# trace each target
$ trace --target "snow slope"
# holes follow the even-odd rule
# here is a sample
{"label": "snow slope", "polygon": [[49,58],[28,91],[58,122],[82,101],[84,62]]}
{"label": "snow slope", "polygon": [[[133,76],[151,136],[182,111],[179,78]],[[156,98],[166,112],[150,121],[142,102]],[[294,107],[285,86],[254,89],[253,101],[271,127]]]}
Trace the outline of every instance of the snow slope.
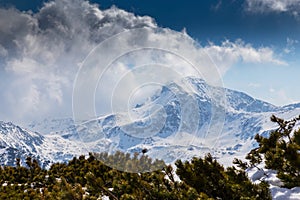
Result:
{"label": "snow slope", "polygon": [[0,165],[15,165],[16,158],[21,158],[21,163],[24,164],[26,157],[30,156],[35,159],[39,160],[42,167],[48,167],[50,163],[61,161],[59,162],[64,162],[69,160],[75,155],[79,155],[84,154],[86,150],[79,145],[81,143],[75,143],[65,139],[58,135],[54,135],[44,136],[39,134],[35,132],[29,131],[13,124],[9,122],[7,123],[0,121]]}
{"label": "snow slope", "polygon": [[[161,159],[168,163],[173,163],[178,159],[186,160],[196,156],[201,156],[209,152],[224,165],[232,165],[233,157],[243,159],[248,152],[257,145],[254,140],[256,133],[267,136],[270,131],[276,128],[276,124],[269,121],[272,114],[285,119],[290,119],[300,114],[300,104],[295,104],[279,107],[260,100],[255,99],[244,93],[228,89],[210,86],[203,79],[189,77],[177,82],[172,82],[164,86],[144,102],[135,106],[130,111],[131,119],[126,112],[115,113],[76,123],[71,119],[46,119],[40,122],[33,122],[24,129],[9,122],[0,122],[0,165],[14,165],[17,157],[22,158],[23,165],[27,156],[38,159],[44,168],[53,162],[65,162],[73,157],[91,152],[107,152],[112,153],[118,150],[131,153],[140,152],[145,148],[149,149],[147,153],[150,157]],[[290,190],[280,188],[280,184],[272,171],[267,180],[260,171],[248,171],[249,176],[254,182],[263,180],[270,182],[273,199],[299,199],[299,188],[294,188]]]}
{"label": "snow slope", "polygon": [[[199,78],[188,77],[178,82],[172,82],[164,86],[146,101],[136,106],[130,111],[131,119],[127,113],[117,113],[99,117],[75,124],[72,119],[48,120],[32,123],[28,127],[45,134],[42,136],[52,142],[51,137],[57,137],[61,140],[68,141],[75,145],[83,146],[86,151],[94,151],[98,152],[107,151],[112,153],[118,150],[125,152],[139,152],[144,148],[148,148],[148,155],[171,163],[178,159],[188,159],[194,156],[200,156],[209,152],[226,165],[231,165],[233,157],[242,157],[256,145],[254,139],[255,133],[266,135],[277,126],[269,121],[272,114],[287,119],[300,115],[300,104],[296,104],[280,107],[255,99],[244,93],[236,91],[208,85],[205,81]],[[70,152],[75,152],[71,148]]]}

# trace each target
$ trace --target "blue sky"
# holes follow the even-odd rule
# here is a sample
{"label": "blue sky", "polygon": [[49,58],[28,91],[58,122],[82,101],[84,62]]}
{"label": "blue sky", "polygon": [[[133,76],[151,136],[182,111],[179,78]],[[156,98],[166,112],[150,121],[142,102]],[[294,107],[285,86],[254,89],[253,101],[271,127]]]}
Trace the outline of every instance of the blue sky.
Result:
{"label": "blue sky", "polygon": [[[154,18],[160,26],[167,27],[179,31],[186,28],[188,34],[204,45],[209,41],[219,44],[226,39],[233,41],[241,38],[244,42],[249,43],[258,48],[262,46],[271,47],[281,59],[287,62],[287,66],[278,66],[266,63],[258,64],[250,64],[238,63],[229,70],[224,77],[224,82],[227,87],[247,92],[257,98],[263,99],[277,105],[282,105],[300,101],[300,90],[297,86],[297,81],[300,74],[299,57],[299,53],[300,27],[300,16],[292,15],[290,10],[285,11],[268,9],[268,7],[263,11],[250,10],[247,7],[247,2],[239,0],[186,1],[161,1],[157,0],[151,1],[140,0],[122,1],[107,0],[105,1],[94,1],[106,8],[110,7],[112,4],[116,5],[120,8],[133,12],[139,15],[148,15]],[[299,9],[299,1],[295,1],[298,6]],[[286,53],[289,48],[291,52]]]}
{"label": "blue sky", "polygon": [[[300,32],[299,19],[288,12],[290,11],[283,12],[273,11],[269,11],[265,13],[258,13],[247,11],[247,2],[240,0],[230,0],[186,1],[187,2],[176,0],[172,1],[146,0],[131,0],[127,1],[121,0],[91,0],[90,2],[99,4],[101,9],[106,9],[114,5],[120,8],[138,15],[148,15],[155,19],[159,26],[166,27],[179,31],[186,28],[191,36],[203,42],[210,40],[218,42],[225,38],[233,40],[237,38],[242,38],[248,42],[257,45],[276,45],[285,46],[287,38],[298,38]],[[38,0],[25,1],[15,0],[1,0],[0,3],[3,6],[14,6],[21,10],[31,10],[35,12],[42,7],[44,1]]]}
{"label": "blue sky", "polygon": [[[112,5],[127,12],[117,11],[120,15],[129,18],[126,22],[130,21],[134,18],[134,23],[138,23],[151,26],[156,26],[178,31],[186,30],[187,34],[199,43],[211,56],[223,71],[222,76],[225,87],[245,92],[256,98],[264,100],[277,105],[283,105],[300,102],[300,90],[298,86],[300,71],[300,0],[223,0],[191,1],[131,0],[90,0],[88,8],[93,9],[92,3],[97,3],[101,12],[110,9]],[[0,68],[7,73],[4,80],[8,82],[10,76],[20,77],[20,71],[24,72],[24,65],[34,65],[42,60],[33,52],[23,51],[22,59],[10,59],[20,53],[19,45],[26,40],[25,49],[41,45],[38,41],[46,41],[45,35],[53,37],[59,42],[62,36],[52,32],[35,31],[41,27],[42,22],[47,21],[44,27],[50,27],[52,22],[45,18],[47,12],[54,13],[59,10],[58,14],[53,16],[62,17],[56,21],[68,24],[73,23],[63,19],[67,12],[78,7],[81,0],[76,0],[72,3],[64,0],[55,0],[55,5],[44,6],[44,1],[38,0],[23,1],[17,0],[0,0],[0,15],[4,16],[13,15],[5,20],[2,16],[0,43],[0,60],[5,61],[4,67]],[[47,96],[41,93],[40,84],[36,80],[40,81],[44,75],[33,75],[32,70],[30,81],[27,74],[22,77],[24,82],[32,84],[26,90],[30,95],[37,94],[35,99],[27,97],[21,98],[26,102],[34,102],[38,105],[34,109],[39,109],[38,102]],[[69,84],[65,77],[58,77],[54,75],[63,68],[56,68],[49,74],[53,73],[53,80],[48,83],[52,89],[50,97],[59,102],[63,102],[62,98],[69,100],[69,97],[60,97],[65,95],[64,88]],[[49,47],[44,53],[47,58],[57,58],[53,63],[57,64],[65,60],[54,53],[48,53]],[[136,16],[149,16],[156,22],[152,24],[147,17],[138,19],[127,13],[132,13]],[[33,24],[25,26],[21,21],[28,19]],[[1,99],[17,99],[9,94]],[[83,44],[86,49],[94,45],[88,44]],[[28,43],[31,38],[38,38],[38,40]],[[65,4],[69,4],[65,10],[60,10]],[[17,83],[13,83],[10,88],[16,88]],[[7,37],[16,42],[9,43]],[[34,23],[39,23],[39,27],[35,27]],[[74,22],[74,27],[81,26]],[[68,45],[66,38],[63,45]],[[28,67],[25,71],[29,71],[33,69]],[[15,11],[7,11],[14,7]],[[54,25],[51,31],[56,30]],[[73,57],[68,55],[68,60]],[[14,48],[18,50],[9,50]],[[3,49],[1,53],[1,45]]]}

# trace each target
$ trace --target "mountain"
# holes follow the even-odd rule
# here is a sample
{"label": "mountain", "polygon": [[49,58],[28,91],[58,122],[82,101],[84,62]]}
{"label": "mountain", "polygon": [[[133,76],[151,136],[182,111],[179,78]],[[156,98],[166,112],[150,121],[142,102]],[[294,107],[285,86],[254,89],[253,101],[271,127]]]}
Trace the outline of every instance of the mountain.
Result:
{"label": "mountain", "polygon": [[63,119],[45,119],[42,121],[34,121],[27,126],[30,130],[38,132],[44,135],[49,134],[51,134],[57,132],[61,130],[65,130],[71,127],[74,122],[71,118],[67,118]]}
{"label": "mountain", "polygon": [[60,161],[61,162],[65,162],[73,158],[74,155],[80,155],[80,153],[84,153],[83,149],[77,144],[64,139],[58,135],[54,135],[44,136],[36,132],[29,131],[25,129],[13,124],[9,122],[8,123],[0,121],[0,165],[3,166],[5,165],[14,166],[16,158],[21,158],[21,162],[24,166],[25,160],[30,155],[33,159],[37,159],[42,167],[48,167],[51,163]]}
{"label": "mountain", "polygon": [[37,132],[32,132],[9,123],[0,122],[0,143],[1,147],[0,164],[12,165],[16,157],[24,157],[30,155],[39,159],[46,167],[49,162],[65,161],[76,155],[85,154],[90,151],[97,152],[105,151],[111,153],[118,150],[131,153],[140,152],[146,148],[149,156],[155,158],[162,159],[170,163],[178,159],[189,159],[194,156],[200,156],[209,152],[225,164],[230,164],[234,157],[242,157],[255,146],[254,137],[256,133],[267,135],[275,126],[269,120],[272,114],[288,119],[300,114],[300,104],[294,104],[282,107],[278,107],[263,101],[255,99],[244,93],[219,87],[210,86],[201,78],[188,77],[176,82],[171,82],[164,86],[144,102],[136,105],[131,109],[129,114],[125,111],[75,123],[72,119],[47,119],[40,122],[32,122],[27,128]]}

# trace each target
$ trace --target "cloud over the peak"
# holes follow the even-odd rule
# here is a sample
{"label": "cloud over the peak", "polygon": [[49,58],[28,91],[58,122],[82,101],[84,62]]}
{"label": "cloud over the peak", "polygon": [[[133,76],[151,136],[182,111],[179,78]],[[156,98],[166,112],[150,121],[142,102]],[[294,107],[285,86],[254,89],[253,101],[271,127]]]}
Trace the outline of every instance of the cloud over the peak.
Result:
{"label": "cloud over the peak", "polygon": [[46,3],[37,13],[33,13],[22,12],[12,8],[8,9],[0,9],[0,60],[1,82],[0,86],[1,92],[0,96],[2,104],[0,118],[6,120],[18,120],[22,121],[24,118],[31,119],[66,113],[70,116],[72,86],[79,64],[98,43],[113,35],[128,29],[144,27],[156,27],[154,20],[148,16],[140,17],[114,7],[103,11],[98,8],[98,5],[92,4],[86,1],[78,0],[71,1],[65,0],[57,0]]}
{"label": "cloud over the peak", "polygon": [[[36,13],[22,12],[12,8],[6,9],[0,7],[0,97],[1,101],[0,114],[0,120],[6,120],[20,122],[26,122],[47,117],[64,117],[72,115],[72,96],[73,84],[80,65],[91,51],[101,42],[117,34],[127,30],[142,28],[158,28],[153,18],[146,16],[138,16],[115,7],[105,10],[101,10],[98,5],[81,0],[55,0],[47,3]],[[115,48],[123,48],[141,43],[149,47],[156,41],[160,41],[160,47],[169,46],[178,48],[196,62],[201,60],[203,53],[207,53],[213,60],[222,74],[234,64],[238,62],[269,63],[281,65],[286,63],[277,58],[272,49],[267,47],[257,48],[239,41],[235,42],[225,41],[222,45],[209,44],[202,47],[186,34],[178,33],[169,29],[163,29],[159,32],[152,31],[150,35],[136,34],[129,37],[130,41],[120,41],[105,52],[108,56]],[[177,66],[185,76],[193,73],[182,67]],[[128,71],[127,66],[122,65],[116,74]],[[142,53],[139,57],[140,64],[147,57]],[[163,55],[171,64],[174,59],[168,55]],[[107,81],[114,81],[113,77]],[[156,61],[160,58],[155,56]]]}
{"label": "cloud over the peak", "polygon": [[277,58],[276,57],[274,52],[271,48],[267,47],[263,47],[255,48],[250,44],[246,43],[240,39],[239,39],[234,42],[227,40],[223,41],[221,45],[216,45],[212,43],[204,47],[204,48],[212,58],[212,59],[221,69],[226,70],[231,66],[236,63],[240,61],[247,63],[270,63],[276,65],[287,65],[287,63]]}
{"label": "cloud over the peak", "polygon": [[296,16],[298,16],[300,9],[300,0],[246,0],[246,8],[248,11],[255,12],[263,13],[274,12],[288,12],[293,15]]}

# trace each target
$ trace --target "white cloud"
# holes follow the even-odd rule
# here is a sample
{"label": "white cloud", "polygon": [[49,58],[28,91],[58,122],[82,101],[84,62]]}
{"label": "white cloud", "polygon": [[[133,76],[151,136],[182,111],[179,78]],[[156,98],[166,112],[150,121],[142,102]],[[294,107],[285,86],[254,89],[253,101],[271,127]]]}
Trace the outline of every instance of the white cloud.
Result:
{"label": "white cloud", "polygon": [[255,88],[257,88],[261,87],[261,84],[257,83],[254,83],[252,82],[248,84],[248,87]]}
{"label": "white cloud", "polygon": [[7,56],[7,52],[5,48],[1,45],[0,46],[0,57],[6,57]]}
{"label": "white cloud", "polygon": [[287,94],[285,89],[281,88],[275,89],[272,87],[270,88],[269,89],[270,94],[269,98],[276,101],[277,103],[278,101],[280,105],[286,105],[286,102],[295,103],[296,103],[296,101],[289,97],[288,94]]}
{"label": "white cloud", "polygon": [[78,65],[98,43],[111,36],[127,29],[145,27],[155,27],[156,25],[153,19],[149,17],[140,17],[114,7],[107,10],[100,10],[97,5],[80,0],[71,1],[65,0],[57,0],[45,4],[37,14],[22,12],[15,9],[0,9],[0,58],[3,62],[0,64],[1,72],[0,76],[1,80],[0,86],[1,92],[0,96],[2,105],[0,109],[0,119],[20,122],[52,116],[60,117],[71,116],[72,90],[73,82],[77,71],[79,67]]}
{"label": "white cloud", "polygon": [[[72,92],[74,79],[81,63],[89,53],[93,49],[101,42],[125,30],[136,29],[144,27],[158,28],[154,20],[147,16],[138,16],[115,7],[105,10],[100,10],[98,6],[82,0],[56,0],[47,3],[35,14],[23,12],[13,9],[0,9],[0,91],[1,106],[0,111],[0,120],[6,120],[24,122],[47,117],[63,117],[72,115]],[[126,39],[110,44],[103,53],[103,59],[109,59],[112,54],[121,50],[139,46],[154,46],[164,49],[171,49],[181,54],[177,56],[171,52],[163,52],[154,54],[150,51],[143,50],[134,52],[123,59],[117,60],[110,70],[115,69],[106,77],[107,91],[103,90],[103,94],[110,91],[110,86],[114,86],[116,81],[130,69],[130,65],[140,65],[151,62],[177,70],[178,74],[164,73],[167,81],[177,76],[194,75],[195,71],[189,63],[179,58],[183,56],[193,63],[200,65],[202,75],[208,79],[213,67],[207,55],[214,61],[222,76],[231,66],[238,62],[263,63],[271,63],[277,65],[287,64],[276,57],[272,49],[267,47],[255,48],[239,40],[235,42],[226,41],[219,45],[211,44],[201,47],[185,33],[176,32],[169,29],[159,29],[155,31],[150,29],[146,35],[143,31],[128,35]],[[135,80],[130,79],[129,88],[133,88],[140,83]],[[135,58],[133,63],[129,62],[131,54]],[[102,102],[102,106],[107,104],[111,102]],[[123,62],[128,65],[119,65]],[[134,75],[128,73],[129,77]]]}
{"label": "white cloud", "polygon": [[246,0],[246,8],[248,11],[255,12],[263,13],[270,12],[287,12],[292,14],[293,15],[297,16],[300,10],[300,0]]}
{"label": "white cloud", "polygon": [[296,52],[295,51],[295,45],[298,44],[298,40],[294,40],[288,37],[287,39],[287,43],[286,46],[283,51],[284,51],[284,53],[288,54]]}
{"label": "white cloud", "polygon": [[211,10],[217,11],[221,8],[222,4],[222,0],[220,0],[216,3],[218,4],[216,4],[211,7],[213,9]]}
{"label": "white cloud", "polygon": [[233,42],[226,40],[220,45],[216,45],[212,43],[204,48],[212,58],[216,65],[225,72],[226,70],[234,64],[240,61],[247,63],[269,63],[277,65],[287,65],[287,63],[277,58],[276,57],[274,52],[271,48],[267,47],[254,48],[251,44],[247,44],[240,40]]}

